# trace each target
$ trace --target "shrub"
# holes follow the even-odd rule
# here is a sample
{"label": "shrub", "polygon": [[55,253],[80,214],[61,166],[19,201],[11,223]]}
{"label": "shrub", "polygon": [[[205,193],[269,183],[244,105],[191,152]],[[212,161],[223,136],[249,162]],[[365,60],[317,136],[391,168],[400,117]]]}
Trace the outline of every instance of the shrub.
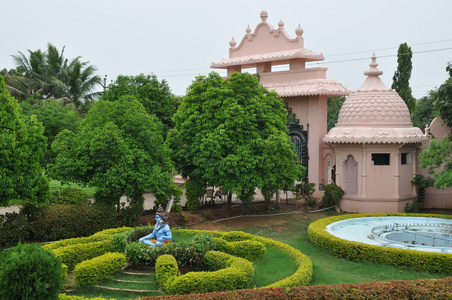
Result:
{"label": "shrub", "polygon": [[[193,300],[214,299],[218,300],[227,299],[243,300],[256,299],[294,299],[305,300],[344,299],[364,299],[383,300],[392,299],[396,300],[403,299],[450,299],[451,295],[450,287],[452,284],[452,278],[443,278],[441,279],[427,279],[408,281],[396,281],[368,282],[356,284],[319,285],[311,286],[299,286],[287,288],[273,288],[245,289],[233,291],[183,295],[165,296],[165,299],[183,300],[188,299]],[[155,297],[142,297],[141,300],[158,299]]]}
{"label": "shrub", "polygon": [[58,204],[48,206],[40,215],[36,221],[31,224],[33,228],[34,238],[40,241],[51,241],[79,237],[88,236],[106,228],[116,227],[115,210],[106,207],[92,206],[64,205]]}
{"label": "shrub", "polygon": [[264,244],[258,241],[248,240],[242,240],[244,241],[227,242],[216,248],[220,251],[225,252],[232,255],[244,258],[248,260],[253,260],[263,256],[266,252],[266,248]]}
{"label": "shrub", "polygon": [[57,299],[58,295],[63,283],[62,268],[61,262],[55,256],[51,251],[45,249],[38,245],[19,244],[19,245],[0,255],[0,298],[5,300],[28,299]]}
{"label": "shrub", "polygon": [[324,190],[325,192],[321,202],[321,207],[329,207],[338,205],[340,199],[344,193],[344,192],[341,187],[340,187],[335,184],[328,184],[324,185]]}
{"label": "shrub", "polygon": [[164,255],[159,256],[156,262],[155,267],[156,278],[160,286],[166,286],[167,282],[169,278],[174,277],[180,275],[178,268],[178,266],[175,258],[171,255],[166,254]]}
{"label": "shrub", "polygon": [[193,267],[199,267],[202,263],[204,254],[207,250],[203,247],[199,248],[195,244],[181,243],[172,243],[163,247],[153,247],[147,244],[138,242],[134,242],[128,245],[127,245],[124,252],[128,260],[132,265],[139,266],[151,266],[155,265],[157,259],[160,255],[169,254],[174,256],[179,265],[185,266],[186,265]]}
{"label": "shrub", "polygon": [[414,270],[450,274],[452,273],[452,255],[444,253],[437,253],[377,246],[351,241],[345,240],[332,235],[325,230],[326,226],[337,221],[352,218],[370,217],[391,216],[415,216],[442,218],[452,218],[451,216],[439,215],[417,214],[411,214],[375,213],[373,214],[361,214],[345,215],[326,218],[318,220],[310,224],[308,228],[308,234],[312,243],[328,250],[334,255],[338,257],[344,257],[354,261],[367,261],[398,266],[404,268],[409,268]]}
{"label": "shrub", "polygon": [[29,226],[25,215],[16,213],[7,213],[4,215],[0,215],[0,250],[11,247],[16,246],[20,242],[25,242],[30,236]]}
{"label": "shrub", "polygon": [[316,204],[316,202],[314,197],[312,196],[315,191],[315,183],[301,182],[303,183],[297,184],[293,187],[291,189],[295,194],[297,199],[304,198],[307,204],[311,206]]}
{"label": "shrub", "polygon": [[[204,293],[214,291],[222,291],[246,288],[251,282],[252,277],[254,273],[254,269],[252,263],[242,258],[235,257],[222,252],[210,251],[205,254],[205,264],[209,267],[217,270],[210,272],[190,272],[180,276],[167,276],[164,288],[168,293],[174,294],[197,293]],[[160,277],[165,275],[159,274]]]}
{"label": "shrub", "polygon": [[[106,229],[92,235],[88,237],[84,237],[76,238],[66,239],[56,242],[47,244],[42,247],[50,249],[55,249],[66,246],[78,244],[83,244],[100,241],[108,240],[112,240],[115,236],[119,234],[127,231],[131,229],[130,227],[122,227],[118,228]],[[117,252],[123,252],[122,250]]]}
{"label": "shrub", "polygon": [[282,280],[276,282],[266,287],[282,287],[304,285],[308,285],[312,278],[313,270],[312,263],[309,258],[298,250],[286,244],[274,240],[256,236],[243,232],[238,231],[226,232],[205,231],[197,230],[176,229],[172,232],[182,235],[187,235],[208,234],[215,238],[215,239],[221,246],[221,240],[232,241],[230,242],[245,240],[253,240],[261,242],[267,247],[274,247],[287,253],[294,261],[298,267],[296,272],[292,275]]}
{"label": "shrub", "polygon": [[82,189],[76,188],[63,188],[61,189],[52,191],[51,203],[54,204],[65,204],[80,205],[84,205],[88,204],[88,196],[84,193]]}
{"label": "shrub", "polygon": [[152,226],[143,226],[145,227],[140,227],[131,229],[121,233],[115,235],[112,240],[113,246],[114,244],[115,251],[120,252],[124,252],[128,244],[138,241],[139,239],[140,238],[148,234],[153,231],[154,227]]}
{"label": "shrub", "polygon": [[75,296],[67,295],[63,293],[58,295],[58,300],[117,300],[113,298],[108,299],[99,297],[91,298],[87,298],[83,296]]}
{"label": "shrub", "polygon": [[119,271],[126,266],[126,258],[124,254],[120,253],[106,253],[102,255],[89,260],[86,260],[76,265],[74,269],[74,278],[77,286],[86,286],[98,283],[100,281],[111,277],[112,274]]}
{"label": "shrub", "polygon": [[105,240],[103,241],[95,242],[83,244],[76,244],[63,247],[53,250],[56,255],[62,263],[66,264],[70,273],[74,269],[75,265],[84,261],[104,254],[108,252],[113,252],[114,248],[110,240]]}

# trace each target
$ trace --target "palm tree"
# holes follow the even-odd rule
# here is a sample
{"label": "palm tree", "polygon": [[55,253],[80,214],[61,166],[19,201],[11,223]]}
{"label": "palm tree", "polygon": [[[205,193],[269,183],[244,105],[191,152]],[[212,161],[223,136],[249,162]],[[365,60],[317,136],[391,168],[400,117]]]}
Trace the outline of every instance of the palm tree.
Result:
{"label": "palm tree", "polygon": [[29,58],[21,52],[17,55],[13,57],[17,65],[17,70],[21,70],[17,76],[10,79],[10,87],[15,88],[24,93],[27,97],[33,95],[40,95],[41,98],[53,98],[60,99],[66,103],[72,103],[79,115],[82,113],[81,106],[90,102],[98,96],[99,92],[95,92],[96,88],[101,85],[101,78],[94,74],[96,70],[95,66],[88,65],[88,62],[82,62],[80,56],[70,61],[64,58],[64,46],[60,53],[56,47],[49,43],[45,53],[40,50],[34,51],[28,50]]}
{"label": "palm tree", "polygon": [[81,62],[79,57],[77,57],[64,68],[60,78],[54,81],[56,94],[63,100],[67,103],[72,103],[78,115],[82,113],[82,108],[83,104],[88,104],[97,98],[99,94],[95,88],[101,85],[101,80],[100,76],[94,74],[97,69],[93,66],[88,64],[88,62]]}

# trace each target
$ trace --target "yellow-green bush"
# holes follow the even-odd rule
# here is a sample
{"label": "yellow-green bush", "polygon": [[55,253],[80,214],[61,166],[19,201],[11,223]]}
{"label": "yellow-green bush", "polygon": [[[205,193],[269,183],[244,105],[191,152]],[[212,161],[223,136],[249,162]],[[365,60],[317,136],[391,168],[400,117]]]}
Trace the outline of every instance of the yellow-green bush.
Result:
{"label": "yellow-green bush", "polygon": [[224,239],[230,241],[252,240],[261,242],[267,247],[274,247],[284,252],[288,253],[290,257],[294,260],[297,265],[297,271],[292,275],[274,283],[266,287],[285,287],[303,285],[308,285],[312,279],[313,269],[312,263],[309,258],[298,250],[286,244],[274,240],[256,236],[243,232],[238,231],[226,232],[207,231],[197,230],[175,229],[173,232],[183,235],[209,234],[216,238]]}
{"label": "yellow-green bush", "polygon": [[114,252],[113,246],[110,240],[105,240],[103,241],[95,242],[83,244],[76,244],[63,247],[53,250],[56,255],[62,263],[67,265],[69,273],[74,269],[75,265],[81,262],[104,254],[108,252]]}
{"label": "yellow-green bush", "polygon": [[89,260],[86,260],[76,265],[74,269],[74,278],[77,286],[86,286],[94,284],[104,279],[111,277],[112,274],[119,271],[126,266],[126,258],[124,254],[120,253],[113,253],[109,252],[102,255]]}
{"label": "yellow-green bush", "polygon": [[60,294],[59,293],[58,300],[117,300],[113,298],[106,299],[106,298],[97,297],[93,298],[87,298],[83,296],[75,296],[67,295],[64,293]]}
{"label": "yellow-green bush", "polygon": [[[266,254],[266,249],[265,245],[261,242],[253,240],[242,240],[244,241],[227,242],[221,243],[217,246],[217,250],[220,251],[225,252],[229,254],[244,258],[248,260],[252,260],[261,257]],[[216,238],[216,242],[217,241],[222,239]]]}
{"label": "yellow-green bush", "polygon": [[119,227],[121,228],[106,229],[87,237],[83,237],[66,239],[56,242],[47,244],[43,246],[43,247],[51,250],[66,246],[78,244],[82,244],[94,242],[99,241],[112,239],[114,235],[123,232],[133,229],[129,227]]}
{"label": "yellow-green bush", "polygon": [[[212,265],[215,270],[222,264],[225,268],[210,272],[190,272],[180,276],[174,276],[167,278],[164,288],[169,294],[202,293],[217,291],[225,291],[238,289],[242,289],[248,287],[254,274],[254,269],[252,263],[242,258],[236,257],[222,252],[214,251],[208,251],[203,259],[207,265]],[[156,275],[162,277],[162,275],[157,275],[157,268]],[[160,257],[156,260],[159,261]]]}
{"label": "yellow-green bush", "polygon": [[171,255],[165,254],[160,256],[159,256],[156,262],[155,266],[156,278],[160,286],[165,286],[169,278],[180,275],[178,268],[178,265],[176,259]]}
{"label": "yellow-green bush", "polygon": [[409,250],[371,245],[358,242],[345,240],[332,235],[325,230],[326,226],[337,221],[353,218],[371,217],[394,216],[426,217],[445,218],[452,218],[452,216],[440,215],[414,214],[405,214],[378,213],[374,214],[356,214],[337,216],[321,219],[311,223],[308,229],[309,237],[312,243],[328,250],[334,255],[338,257],[345,257],[354,261],[368,261],[385,264],[394,265],[415,270],[441,273],[452,274],[452,254],[428,252],[413,250]]}

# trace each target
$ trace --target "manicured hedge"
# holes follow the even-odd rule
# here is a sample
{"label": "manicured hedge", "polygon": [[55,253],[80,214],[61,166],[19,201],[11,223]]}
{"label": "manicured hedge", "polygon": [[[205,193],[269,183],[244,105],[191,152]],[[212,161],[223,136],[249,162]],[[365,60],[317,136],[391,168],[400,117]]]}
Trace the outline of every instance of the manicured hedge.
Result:
{"label": "manicured hedge", "polygon": [[64,293],[60,294],[59,295],[58,300],[117,300],[113,298],[106,299],[106,298],[97,297],[93,298],[87,298],[83,296],[75,296],[67,295]]}
{"label": "manicured hedge", "polygon": [[74,269],[74,278],[77,286],[86,286],[95,284],[104,279],[110,278],[112,274],[119,271],[127,265],[125,255],[121,253],[106,253],[102,255],[89,260],[86,260],[76,265]]}
{"label": "manicured hedge", "polygon": [[452,216],[440,215],[414,214],[405,214],[377,213],[375,214],[354,214],[330,217],[318,220],[310,224],[308,231],[309,237],[312,243],[326,249],[334,255],[338,257],[344,257],[354,261],[367,261],[384,264],[394,265],[399,267],[422,271],[452,274],[452,254],[428,252],[413,250],[407,250],[389,247],[384,247],[366,244],[358,242],[345,240],[332,235],[325,230],[326,226],[330,224],[341,220],[353,218],[372,217],[397,216],[424,217],[445,218],[450,219]]}
{"label": "manicured hedge", "polygon": [[160,286],[166,286],[167,283],[170,278],[181,275],[180,274],[177,262],[174,256],[166,254],[160,256],[159,257],[156,262],[155,267],[156,278]]}
{"label": "manicured hedge", "polygon": [[[156,268],[156,275],[164,284],[163,288],[170,294],[205,293],[215,291],[223,291],[241,289],[248,287],[254,274],[254,269],[251,262],[245,259],[233,256],[222,252],[214,251],[208,251],[205,256],[204,263],[215,271],[207,272],[189,272],[183,275],[179,276],[174,275],[170,277],[165,274],[160,274],[157,272],[164,272],[169,269],[173,275],[175,271],[174,264],[175,259],[172,264],[167,257],[163,257],[165,263],[160,263],[160,256],[157,260],[157,264],[159,265],[159,269]],[[165,269],[162,268],[163,265],[168,267]]]}
{"label": "manicured hedge", "polygon": [[[220,251],[225,252],[232,255],[244,258],[248,260],[252,260],[256,259],[265,255],[266,249],[265,245],[261,242],[253,240],[245,240],[241,241],[220,243],[216,250]],[[220,241],[221,239],[216,238]]]}
{"label": "manicured hedge", "polygon": [[298,268],[296,272],[292,275],[274,283],[266,287],[285,287],[303,285],[307,285],[311,281],[313,272],[312,263],[309,258],[298,250],[286,244],[274,240],[252,235],[247,233],[238,231],[226,232],[207,231],[197,230],[176,229],[172,232],[176,232],[181,235],[189,235],[193,236],[197,234],[209,234],[213,237],[220,238],[230,242],[233,242],[247,240],[254,240],[262,243],[267,247],[274,247],[289,254],[289,255],[295,262]]}
{"label": "manicured hedge", "polygon": [[167,300],[198,300],[208,299],[212,300],[231,299],[238,300],[261,299],[279,299],[284,300],[288,299],[307,300],[322,300],[363,299],[384,300],[433,299],[450,300],[452,297],[451,285],[452,287],[452,278],[444,278],[442,279],[426,279],[410,281],[397,281],[369,282],[358,284],[323,285],[309,286],[301,286],[286,288],[273,288],[245,289],[225,292],[221,292],[199,294],[177,295],[168,295],[156,297],[144,297],[139,300],[150,300],[154,299]]}
{"label": "manicured hedge", "polygon": [[127,227],[122,227],[118,228],[106,229],[87,237],[72,238],[61,240],[57,242],[47,244],[42,247],[53,250],[61,247],[78,244],[83,244],[100,241],[106,240],[110,240],[117,234],[131,230],[133,228]]}
{"label": "manicured hedge", "polygon": [[78,244],[61,247],[57,249],[53,250],[56,255],[62,263],[67,265],[69,273],[74,269],[75,265],[82,262],[104,254],[108,252],[115,252],[112,243],[108,240],[103,241],[95,242],[84,244]]}

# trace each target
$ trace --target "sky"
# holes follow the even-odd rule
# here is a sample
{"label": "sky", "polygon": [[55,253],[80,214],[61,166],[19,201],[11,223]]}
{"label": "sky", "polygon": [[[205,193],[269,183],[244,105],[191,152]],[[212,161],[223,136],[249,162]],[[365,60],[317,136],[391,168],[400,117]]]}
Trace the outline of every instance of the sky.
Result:
{"label": "sky", "polygon": [[[446,70],[447,63],[452,61],[452,0],[421,1],[417,0],[289,0],[270,1],[264,0],[232,0],[226,1],[204,0],[127,0],[0,0],[1,25],[0,30],[0,69],[16,67],[12,56],[21,52],[28,55],[28,50],[45,50],[49,42],[61,50],[64,46],[64,56],[70,59],[80,56],[96,68],[99,75],[109,83],[119,75],[155,74],[159,80],[166,80],[175,95],[184,95],[187,88],[197,75],[206,75],[213,70],[209,65],[228,57],[229,42],[233,36],[239,44],[244,36],[248,24],[253,31],[261,21],[259,12],[266,10],[269,16],[267,22],[277,28],[280,20],[285,23],[284,27],[291,37],[296,38],[295,31],[299,24],[304,30],[303,36],[305,48],[324,55],[325,60],[317,63],[308,63],[307,67],[328,67],[327,78],[338,81],[350,90],[357,90],[365,80],[363,72],[369,69],[370,58],[374,52],[377,57],[378,68],[385,73],[380,77],[389,88],[392,83],[392,77],[397,68],[397,50],[400,44],[406,42],[413,51],[413,68],[410,83],[415,98],[420,98],[436,87],[440,86],[448,77]],[[224,76],[224,70],[215,70]]]}

